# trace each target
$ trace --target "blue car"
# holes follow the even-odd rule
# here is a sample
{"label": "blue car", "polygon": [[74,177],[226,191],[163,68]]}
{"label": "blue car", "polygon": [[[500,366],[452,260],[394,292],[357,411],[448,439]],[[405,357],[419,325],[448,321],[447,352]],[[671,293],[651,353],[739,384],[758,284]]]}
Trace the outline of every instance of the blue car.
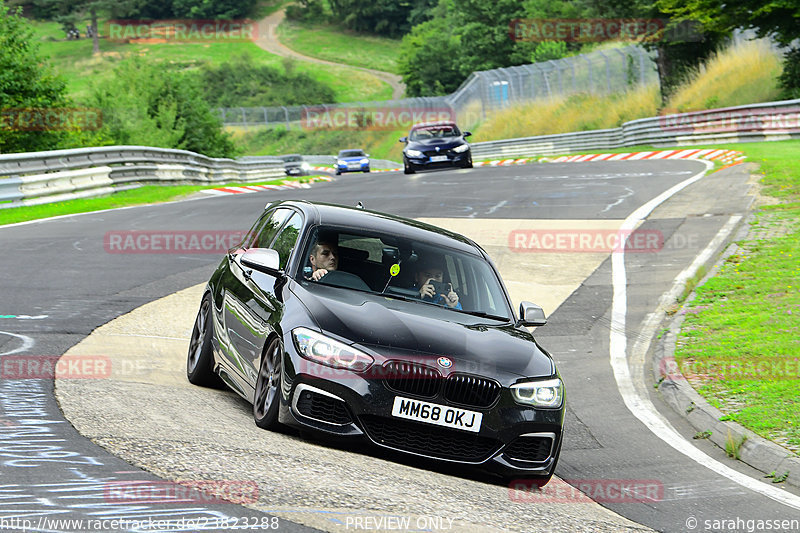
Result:
{"label": "blue car", "polygon": [[348,149],[339,151],[335,165],[335,174],[339,175],[345,172],[370,172],[370,162],[368,154],[365,154],[363,150],[357,149]]}

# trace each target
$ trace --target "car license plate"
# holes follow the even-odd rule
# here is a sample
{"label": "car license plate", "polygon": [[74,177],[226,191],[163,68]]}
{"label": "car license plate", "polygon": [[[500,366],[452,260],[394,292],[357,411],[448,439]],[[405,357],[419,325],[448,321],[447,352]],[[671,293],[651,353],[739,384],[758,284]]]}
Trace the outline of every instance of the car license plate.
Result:
{"label": "car license plate", "polygon": [[394,401],[392,415],[398,417],[441,426],[473,432],[479,432],[482,419],[482,413],[396,396]]}
{"label": "car license plate", "polygon": [[355,169],[360,168],[360,164],[358,163],[350,163],[346,166],[348,166],[348,168]]}
{"label": "car license plate", "polygon": [[431,156],[430,159],[431,162],[440,162],[449,160],[447,155],[439,155],[437,156]]}

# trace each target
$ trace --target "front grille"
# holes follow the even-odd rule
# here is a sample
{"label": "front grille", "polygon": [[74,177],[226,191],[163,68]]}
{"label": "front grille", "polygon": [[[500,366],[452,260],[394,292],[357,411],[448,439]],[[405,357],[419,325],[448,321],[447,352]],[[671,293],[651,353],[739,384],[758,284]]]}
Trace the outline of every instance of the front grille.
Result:
{"label": "front grille", "polygon": [[426,398],[433,398],[438,394],[441,387],[441,375],[436,369],[419,364],[401,361],[391,361],[382,368],[385,385],[395,391]]}
{"label": "front grille", "polygon": [[454,403],[481,408],[485,408],[491,406],[498,398],[501,390],[501,386],[497,382],[479,377],[461,374],[452,374],[447,380],[444,391],[444,395],[446,399]]}
{"label": "front grille", "polygon": [[296,403],[296,409],[302,415],[316,420],[333,424],[342,425],[348,424],[353,421],[344,402],[335,398],[321,394],[308,390],[304,390],[299,393],[300,395]]}
{"label": "front grille", "polygon": [[549,457],[553,442],[552,438],[548,436],[523,436],[516,439],[508,445],[504,453],[508,458],[522,461],[535,462],[543,462]]}
{"label": "front grille", "polygon": [[434,150],[427,150],[423,152],[426,156],[447,155],[449,155],[450,151],[449,149],[442,149],[439,151]]}
{"label": "front grille", "polygon": [[411,422],[369,415],[359,417],[369,437],[378,444],[405,451],[442,459],[467,462],[481,462],[489,458],[499,447],[498,441],[466,432]]}

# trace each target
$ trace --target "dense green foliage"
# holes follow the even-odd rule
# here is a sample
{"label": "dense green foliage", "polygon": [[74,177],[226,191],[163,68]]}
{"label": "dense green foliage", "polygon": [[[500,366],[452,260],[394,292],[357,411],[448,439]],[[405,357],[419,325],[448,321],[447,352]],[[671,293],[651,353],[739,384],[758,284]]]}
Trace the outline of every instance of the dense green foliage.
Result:
{"label": "dense green foliage", "polygon": [[103,133],[117,145],[141,145],[190,150],[214,157],[227,157],[235,155],[234,145],[227,135],[222,132],[220,120],[213,115],[204,97],[199,78],[195,76],[173,70],[163,64],[147,62],[139,58],[131,58],[120,63],[115,70],[115,76],[98,85],[93,91],[92,105],[103,111]]}
{"label": "dense green foliage", "polygon": [[800,99],[800,48],[795,48],[786,53],[785,60],[784,69],[779,79],[784,92],[785,99]]}
{"label": "dense green foliage", "polygon": [[69,17],[85,17],[88,12],[93,9],[112,18],[149,19],[167,19],[171,18],[188,19],[236,19],[249,17],[254,9],[258,0],[59,0],[22,0],[14,3],[25,8],[26,12],[37,18],[53,20],[69,20]]}
{"label": "dense green foliage", "polygon": [[437,0],[408,0],[404,1],[386,0],[299,0],[298,4],[290,6],[286,12],[290,19],[320,22],[323,18],[327,18],[330,22],[355,31],[372,33],[387,37],[398,37],[410,31],[411,27],[430,18],[430,9],[436,5]]}
{"label": "dense green foliage", "polygon": [[218,66],[208,65],[202,67],[199,75],[206,100],[213,107],[250,107],[292,105],[309,105],[335,101],[335,94],[331,88],[312,78],[308,74],[294,71],[294,61],[284,60],[284,72],[270,66],[255,64],[248,55],[242,55]]}
{"label": "dense green foliage", "polygon": [[67,113],[63,111],[71,105],[65,94],[65,83],[54,75],[50,67],[44,63],[38,52],[37,46],[32,42],[32,33],[28,24],[16,11],[12,11],[0,1],[0,111],[0,152],[18,152],[44,150],[59,148],[66,142],[70,134],[65,128],[70,129],[69,124],[61,124],[56,128],[21,121],[25,112],[33,114],[28,116],[40,117],[45,113],[52,113],[63,118]]}

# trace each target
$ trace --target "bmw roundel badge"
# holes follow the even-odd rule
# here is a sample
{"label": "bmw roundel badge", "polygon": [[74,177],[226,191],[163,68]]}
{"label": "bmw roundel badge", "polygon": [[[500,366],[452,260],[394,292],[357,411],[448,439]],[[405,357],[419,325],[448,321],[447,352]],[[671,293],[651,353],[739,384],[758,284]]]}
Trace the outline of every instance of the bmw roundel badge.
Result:
{"label": "bmw roundel badge", "polygon": [[438,357],[437,362],[441,367],[445,368],[449,368],[452,366],[452,362],[449,358],[445,357]]}

